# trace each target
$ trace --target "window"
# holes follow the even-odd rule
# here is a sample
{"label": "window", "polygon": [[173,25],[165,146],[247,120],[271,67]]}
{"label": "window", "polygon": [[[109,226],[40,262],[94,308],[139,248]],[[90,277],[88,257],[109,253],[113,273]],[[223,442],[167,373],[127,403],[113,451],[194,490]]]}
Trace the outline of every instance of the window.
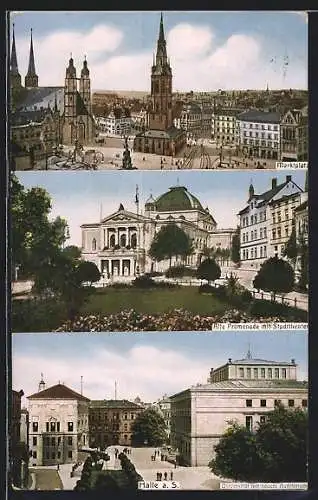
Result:
{"label": "window", "polygon": [[61,457],[61,453],[59,450],[57,453],[57,458],[60,459]]}
{"label": "window", "polygon": [[252,399],[247,399],[246,402],[246,407],[252,407]]}
{"label": "window", "polygon": [[270,378],[271,380],[272,376],[272,368],[269,368],[268,371],[268,378]]}
{"label": "window", "polygon": [[54,461],[56,455],[54,450],[51,455],[51,457]]}
{"label": "window", "polygon": [[52,437],[51,442],[52,446],[55,446],[56,443],[55,438],[56,437]]}
{"label": "window", "polygon": [[73,432],[73,422],[68,422],[68,430],[69,432]]}
{"label": "window", "polygon": [[70,435],[68,438],[68,445],[71,446],[72,446],[72,438]]}
{"label": "window", "polygon": [[37,452],[35,451],[32,452],[32,456],[35,460],[37,457]]}
{"label": "window", "polygon": [[260,401],[260,406],[262,407],[266,407],[266,400],[262,399]]}
{"label": "window", "polygon": [[253,417],[251,416],[246,416],[246,428],[251,431],[252,431],[253,425]]}
{"label": "window", "polygon": [[38,422],[33,422],[32,425],[33,432],[38,432]]}
{"label": "window", "polygon": [[286,370],[284,367],[282,370],[282,378],[286,379]]}
{"label": "window", "polygon": [[257,379],[258,379],[258,368],[254,368],[254,378]]}
{"label": "window", "polygon": [[127,417],[127,413],[124,414],[124,419],[127,420],[128,416]]}
{"label": "window", "polygon": [[307,408],[308,404],[308,403],[307,399],[303,399],[302,402],[302,406],[303,408]]}
{"label": "window", "polygon": [[239,374],[240,378],[244,378],[244,369],[245,368],[241,367],[239,369]]}
{"label": "window", "polygon": [[33,437],[33,446],[37,446],[37,437]]}
{"label": "window", "polygon": [[92,240],[92,251],[96,251],[96,240],[94,237]]}
{"label": "window", "polygon": [[60,432],[60,422],[57,422],[57,432]]}
{"label": "window", "polygon": [[275,399],[274,402],[274,406],[276,407],[280,405],[281,404],[281,400],[279,399]]}
{"label": "window", "polygon": [[128,429],[128,428],[127,424],[124,424],[124,431],[127,431]]}
{"label": "window", "polygon": [[49,432],[49,422],[46,422],[46,432]]}
{"label": "window", "polygon": [[57,440],[57,445],[60,445],[61,443],[61,437],[58,437]]}
{"label": "window", "polygon": [[132,421],[135,417],[135,416],[132,412],[131,417]]}
{"label": "window", "polygon": [[288,406],[290,407],[294,407],[295,406],[294,401],[293,399],[289,399],[288,402]]}
{"label": "window", "polygon": [[279,378],[279,368],[275,368],[275,378]]}
{"label": "window", "polygon": [[249,378],[250,380],[251,376],[251,368],[247,368],[247,378]]}
{"label": "window", "polygon": [[56,422],[52,421],[54,422],[50,422],[50,430],[51,432],[55,432],[56,428]]}
{"label": "window", "polygon": [[72,459],[72,450],[69,450],[68,453],[68,458],[71,459]]}

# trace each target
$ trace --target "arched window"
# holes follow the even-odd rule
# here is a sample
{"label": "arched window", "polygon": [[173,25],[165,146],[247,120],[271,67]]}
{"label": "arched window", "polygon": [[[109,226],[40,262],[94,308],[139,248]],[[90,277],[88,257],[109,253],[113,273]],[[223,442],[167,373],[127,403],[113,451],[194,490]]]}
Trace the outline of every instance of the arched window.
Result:
{"label": "arched window", "polygon": [[110,237],[109,243],[110,247],[114,247],[115,245],[115,236],[113,233]]}
{"label": "arched window", "polygon": [[136,248],[137,244],[137,236],[135,232],[131,237],[131,246],[132,248]]}
{"label": "arched window", "polygon": [[96,251],[96,240],[94,237],[92,240],[92,251]]}
{"label": "arched window", "polygon": [[121,247],[125,247],[126,245],[126,235],[124,234],[122,234],[120,238],[120,245]]}

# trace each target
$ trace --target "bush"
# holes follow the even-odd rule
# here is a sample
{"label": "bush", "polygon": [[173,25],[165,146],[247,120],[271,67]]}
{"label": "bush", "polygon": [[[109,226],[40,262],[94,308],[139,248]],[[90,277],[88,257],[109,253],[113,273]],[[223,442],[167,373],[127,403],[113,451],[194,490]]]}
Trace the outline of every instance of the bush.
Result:
{"label": "bush", "polygon": [[204,284],[199,286],[199,293],[201,294],[205,293],[206,294],[214,294],[216,288],[211,286],[212,285]]}
{"label": "bush", "polygon": [[177,266],[173,266],[168,269],[165,274],[166,277],[168,278],[172,278],[183,277],[185,274],[185,266],[179,265]]}
{"label": "bush", "polygon": [[143,275],[144,276],[137,277],[133,282],[133,286],[137,288],[141,288],[145,289],[150,288],[155,288],[156,286],[156,284],[153,279],[152,280],[149,276]]}
{"label": "bush", "polygon": [[253,299],[253,294],[247,289],[243,291],[240,296],[241,296],[241,299],[244,304],[251,302]]}
{"label": "bush", "polygon": [[304,322],[308,321],[308,312],[292,307],[280,303],[263,300],[257,299],[259,300],[253,300],[249,308],[249,312],[252,316],[257,318],[262,317],[278,317],[284,319],[288,319],[289,321]]}
{"label": "bush", "polygon": [[155,277],[162,276],[165,274],[162,272],[152,271],[154,272],[145,273],[145,276],[151,277]]}

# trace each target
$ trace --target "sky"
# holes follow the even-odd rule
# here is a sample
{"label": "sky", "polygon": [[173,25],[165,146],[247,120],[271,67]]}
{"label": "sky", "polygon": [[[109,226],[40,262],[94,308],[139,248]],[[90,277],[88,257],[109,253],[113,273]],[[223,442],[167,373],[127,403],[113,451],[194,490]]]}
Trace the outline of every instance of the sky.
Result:
{"label": "sky", "polygon": [[70,238],[66,244],[81,246],[82,239],[80,225],[86,223],[99,223],[101,211],[103,218],[116,212],[121,202],[125,209],[136,213],[135,196],[136,184],[139,188],[140,214],[151,193],[155,198],[168,191],[169,187],[178,185],[186,187],[192,194],[198,198],[204,208],[208,207],[216,222],[218,229],[235,228],[238,222],[237,213],[246,206],[249,186],[252,180],[256,194],[266,191],[271,188],[271,178],[276,177],[280,183],[285,181],[286,175],[290,174],[297,185],[303,189],[305,182],[305,170],[276,172],[263,170],[259,171],[248,171],[230,172],[218,171],[214,172],[198,171],[144,171],[124,172],[120,171],[68,172],[16,172],[16,175],[25,188],[40,186],[46,189],[51,196],[52,202],[51,220],[58,216],[66,218],[70,232]]}
{"label": "sky", "polygon": [[132,400],[139,396],[144,402],[154,402],[165,394],[172,395],[199,383],[206,383],[211,368],[216,368],[227,362],[229,357],[233,360],[245,358],[249,347],[253,357],[274,361],[290,361],[294,358],[298,365],[297,380],[307,380],[308,367],[307,332],[301,331],[233,331],[229,332],[179,332],[139,333],[34,333],[12,334],[12,389],[17,390],[23,389],[26,397],[38,391],[38,385],[42,372],[47,388],[60,382],[80,393],[81,388],[81,375],[83,379],[83,395],[91,399],[114,399],[115,383],[117,381],[117,398]]}
{"label": "sky", "polygon": [[[207,11],[163,11],[168,54],[170,58],[174,76],[173,85],[174,91],[210,91],[220,89],[265,89],[268,83],[270,89],[285,88],[307,88],[308,28],[306,12],[248,11],[229,12]],[[92,90],[131,90],[150,91],[150,71],[159,31],[160,12],[152,11],[115,12],[109,11],[77,12],[61,11],[51,12],[19,11],[11,13],[11,24],[15,23],[16,44],[19,69],[23,79],[27,71],[31,28],[33,35],[36,69],[40,86],[64,86],[65,69],[71,52],[79,74],[85,54],[91,72]],[[284,66],[285,57],[288,64]]]}

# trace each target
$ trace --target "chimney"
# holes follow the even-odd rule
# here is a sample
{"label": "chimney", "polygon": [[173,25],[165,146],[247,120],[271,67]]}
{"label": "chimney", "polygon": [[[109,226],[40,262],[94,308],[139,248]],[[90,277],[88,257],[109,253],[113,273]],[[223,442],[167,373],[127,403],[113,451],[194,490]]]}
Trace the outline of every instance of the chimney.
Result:
{"label": "chimney", "polygon": [[292,175],[286,175],[286,182],[290,182],[292,179]]}
{"label": "chimney", "polygon": [[233,363],[232,362],[232,358],[229,358],[228,361],[229,364]]}
{"label": "chimney", "polygon": [[272,178],[272,189],[276,188],[277,186],[277,178]]}

